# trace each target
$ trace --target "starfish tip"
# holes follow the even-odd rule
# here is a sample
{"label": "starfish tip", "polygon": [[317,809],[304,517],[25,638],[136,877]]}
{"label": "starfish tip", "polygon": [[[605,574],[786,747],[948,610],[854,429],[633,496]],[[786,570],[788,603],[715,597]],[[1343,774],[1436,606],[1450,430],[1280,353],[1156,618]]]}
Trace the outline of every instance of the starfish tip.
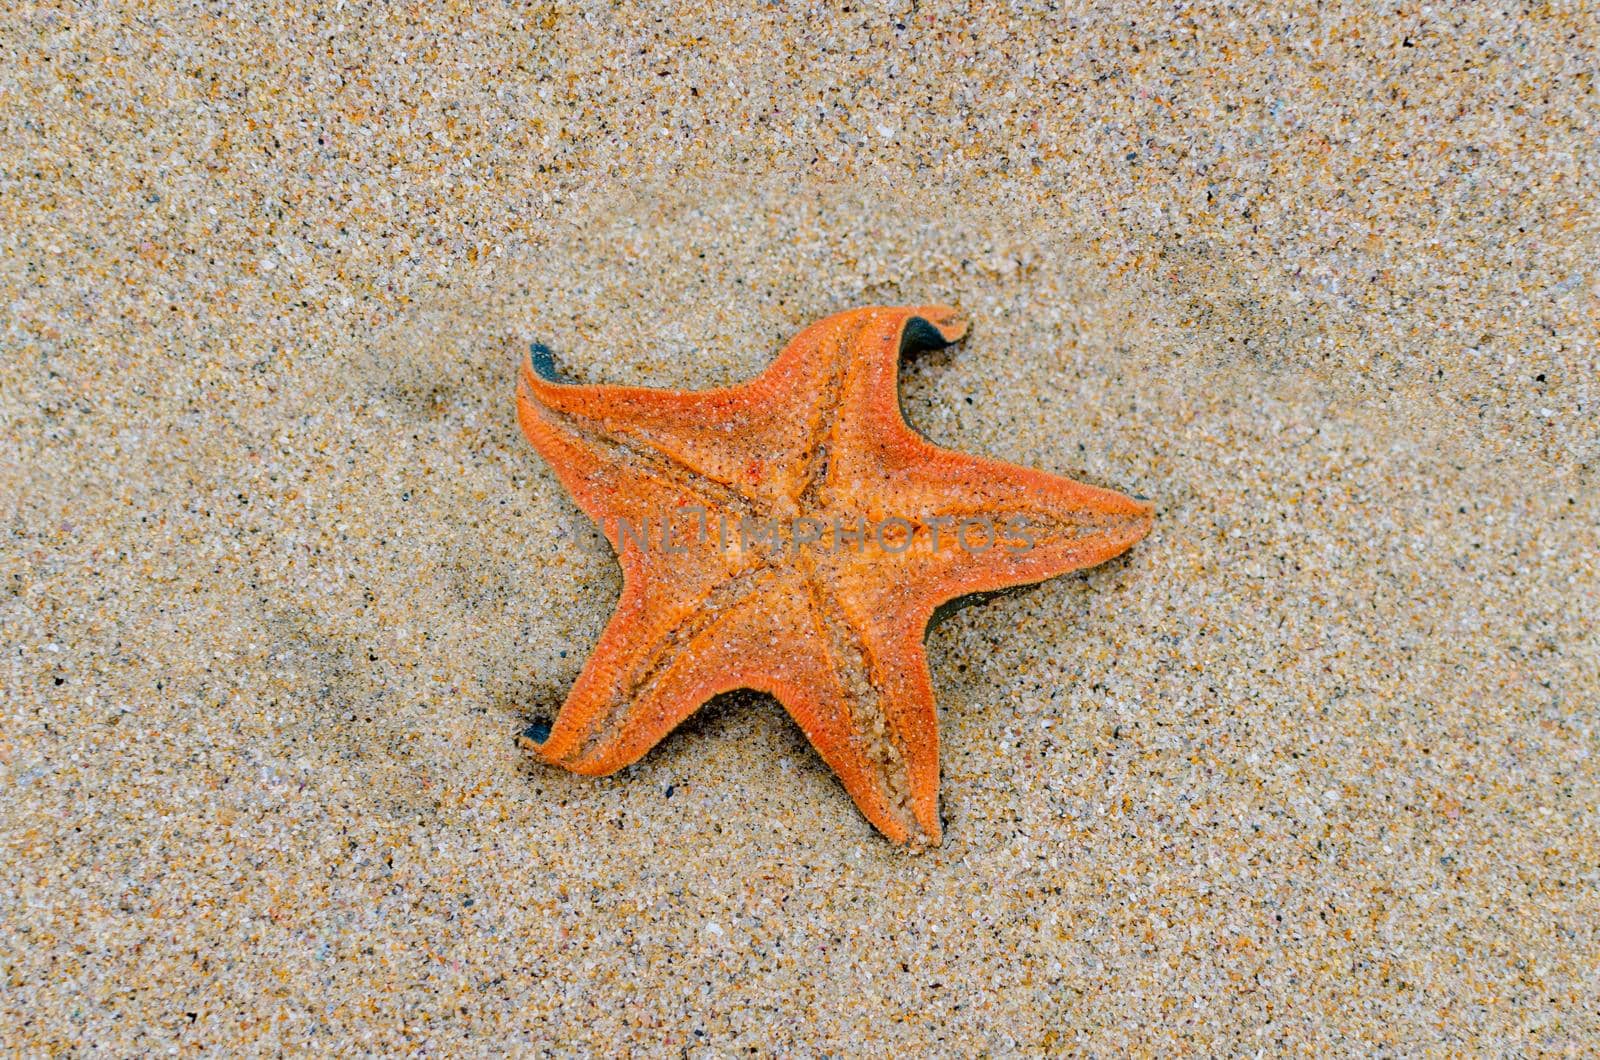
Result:
{"label": "starfish tip", "polygon": [[564,381],[555,363],[554,354],[550,347],[540,342],[531,342],[527,364],[528,369],[543,382],[558,383]]}
{"label": "starfish tip", "polygon": [[1146,498],[1130,498],[1133,503],[1134,510],[1131,514],[1141,528],[1141,536],[1152,528],[1155,520],[1155,507],[1153,502]]}
{"label": "starfish tip", "polygon": [[[935,349],[952,344],[962,339],[969,331],[969,321],[965,313],[958,308],[941,304],[931,304],[916,307],[912,310],[904,340],[907,345],[916,349]],[[927,325],[926,329],[918,327],[919,323]]]}
{"label": "starfish tip", "polygon": [[523,748],[538,751],[544,744],[548,738],[552,729],[551,723],[544,719],[534,719],[517,736],[517,745]]}

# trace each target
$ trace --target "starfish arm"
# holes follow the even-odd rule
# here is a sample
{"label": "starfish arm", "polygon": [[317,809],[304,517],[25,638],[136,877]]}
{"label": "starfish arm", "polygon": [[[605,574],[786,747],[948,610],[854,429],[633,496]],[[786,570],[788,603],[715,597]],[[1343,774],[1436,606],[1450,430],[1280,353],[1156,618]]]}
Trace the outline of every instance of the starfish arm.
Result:
{"label": "starfish arm", "polygon": [[873,566],[876,573],[930,608],[958,596],[1033,583],[1071,571],[1095,566],[1125,552],[1148,533],[1154,520],[1151,505],[1120,493],[997,460],[944,450],[917,437],[902,449],[907,459],[888,465],[878,503],[913,526],[911,547]]}
{"label": "starfish arm", "polygon": [[791,659],[771,689],[842,783],[865,817],[894,843],[937,844],[941,836],[938,801],[939,747],[936,707],[922,643],[922,626],[886,617],[875,622],[846,611],[821,588],[808,616],[817,650]]}
{"label": "starfish arm", "polygon": [[676,391],[653,388],[573,384],[556,380],[550,354],[540,346],[523,366],[519,383],[520,405],[560,428],[608,440],[614,446],[651,455],[672,466],[675,472],[707,480],[710,489],[748,497],[796,494],[826,432],[850,359],[850,345],[863,320],[860,310],[820,320],[797,335],[767,369],[747,383],[704,391]]}
{"label": "starfish arm", "polygon": [[903,357],[921,350],[934,349],[959,341],[967,332],[967,322],[959,310],[941,305],[898,307],[877,307],[855,310],[835,318],[851,328],[849,370],[840,383],[825,445],[832,459],[827,461],[823,492],[836,490],[843,484],[869,493],[881,478],[882,463],[893,458],[903,437],[921,440],[906,427],[899,405],[898,368]]}
{"label": "starfish arm", "polygon": [[[848,443],[853,441],[841,420],[844,410],[860,403],[858,396],[878,393],[876,380],[887,373],[894,416],[898,418],[898,399],[892,389],[899,357],[914,350],[940,347],[960,340],[968,326],[959,311],[941,304],[909,307],[866,307],[834,314],[806,328],[790,342],[776,361],[752,385],[763,408],[791,409],[790,437],[783,454],[778,486],[785,495],[804,506],[812,506],[849,459]],[[803,394],[799,407],[789,405],[786,395]]]}
{"label": "starfish arm", "polygon": [[723,579],[705,569],[670,577],[650,569],[653,558],[631,548],[623,554],[624,588],[617,608],[586,665],[565,700],[548,737],[534,749],[546,761],[583,774],[606,775],[636,761],[711,696],[746,685],[745,670],[725,663],[728,640],[747,635],[749,600],[773,574],[757,566]]}
{"label": "starfish arm", "polygon": [[[944,306],[860,310],[857,367],[842,392],[832,430],[832,445],[842,456],[828,470],[830,500],[837,506],[877,523],[886,518],[904,519],[915,528],[910,546],[903,553],[873,556],[878,577],[910,590],[919,603],[931,607],[954,596],[1028,583],[1097,564],[1123,552],[1147,533],[1152,523],[1151,507],[1124,495],[1032,469],[945,449],[925,440],[905,423],[898,400],[898,364],[905,352],[955,341],[966,331],[959,315]],[[987,521],[987,536],[976,525],[960,532],[965,520]]]}
{"label": "starfish arm", "polygon": [[635,387],[571,384],[541,376],[531,362],[524,362],[519,379],[519,401],[525,433],[542,452],[541,429],[590,438],[605,451],[654,468],[660,474],[731,506],[741,502],[760,479],[758,471],[769,442],[754,413],[756,408],[747,386],[692,392]]}
{"label": "starfish arm", "polygon": [[679,534],[686,529],[692,507],[738,515],[744,510],[740,494],[607,427],[604,421],[569,411],[594,398],[593,392],[614,389],[555,383],[542,379],[525,362],[519,378],[517,407],[520,427],[582,509],[599,523],[603,532],[619,554],[624,549],[622,519],[635,531],[669,518]]}

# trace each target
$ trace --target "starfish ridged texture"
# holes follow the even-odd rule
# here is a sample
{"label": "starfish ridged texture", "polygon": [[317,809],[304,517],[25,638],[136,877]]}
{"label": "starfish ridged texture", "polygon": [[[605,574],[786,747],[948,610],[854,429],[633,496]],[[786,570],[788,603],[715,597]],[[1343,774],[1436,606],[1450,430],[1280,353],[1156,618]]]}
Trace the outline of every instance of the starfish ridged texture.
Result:
{"label": "starfish ridged texture", "polygon": [[[709,697],[741,687],[770,693],[783,704],[870,822],[895,843],[938,843],[939,728],[923,640],[935,607],[956,597],[1034,582],[1102,562],[1125,551],[1150,530],[1151,508],[1120,493],[931,444],[905,423],[897,397],[898,362],[907,353],[956,342],[967,328],[958,310],[934,306],[862,308],[834,315],[803,330],[761,376],[738,386],[695,392],[558,382],[548,352],[538,346],[519,374],[518,409],[523,431],[618,553],[625,580],[616,611],[543,741],[524,741],[545,761],[583,774],[608,774],[638,760]],[[789,536],[743,531],[762,526],[793,529]],[[1005,525],[1020,529],[1001,545]]]}

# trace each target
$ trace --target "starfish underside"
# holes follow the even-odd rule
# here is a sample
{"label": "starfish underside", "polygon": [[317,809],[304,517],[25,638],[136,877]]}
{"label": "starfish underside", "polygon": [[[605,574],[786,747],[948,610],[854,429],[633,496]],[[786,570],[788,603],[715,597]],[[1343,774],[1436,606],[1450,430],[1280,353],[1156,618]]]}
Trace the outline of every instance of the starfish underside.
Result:
{"label": "starfish underside", "polygon": [[[1151,524],[1150,507],[1123,494],[931,444],[905,424],[898,401],[897,372],[903,354],[956,342],[967,328],[956,309],[932,306],[863,308],[828,317],[801,332],[763,374],[742,385],[697,392],[559,383],[542,348],[522,368],[517,402],[523,431],[618,552],[624,578],[620,603],[544,741],[530,745],[543,760],[583,774],[608,774],[638,760],[708,698],[739,687],[768,692],[781,702],[869,820],[895,843],[938,843],[938,728],[923,639],[935,607],[958,596],[1031,583],[1113,558],[1145,535]],[[1030,528],[1002,545],[976,530],[958,541],[954,533],[964,519]],[[741,526],[810,528],[816,540],[740,534]],[[664,549],[650,529],[666,521],[687,545]],[[855,540],[854,529],[885,525],[882,539]]]}

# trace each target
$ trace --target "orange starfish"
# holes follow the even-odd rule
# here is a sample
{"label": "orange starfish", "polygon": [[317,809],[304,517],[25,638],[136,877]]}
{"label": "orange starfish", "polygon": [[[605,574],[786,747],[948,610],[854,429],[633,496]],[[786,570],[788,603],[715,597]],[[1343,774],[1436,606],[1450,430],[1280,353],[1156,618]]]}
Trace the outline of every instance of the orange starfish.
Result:
{"label": "orange starfish", "polygon": [[872,824],[897,843],[938,843],[938,728],[923,639],[935,607],[955,597],[1034,582],[1102,562],[1131,548],[1151,528],[1151,508],[1120,493],[930,444],[905,423],[898,403],[897,370],[902,354],[956,342],[967,328],[958,310],[934,306],[862,308],[829,317],[803,330],[761,376],[740,385],[700,393],[559,382],[548,350],[538,345],[521,372],[517,407],[523,431],[619,553],[625,581],[617,609],[544,740],[524,740],[545,761],[583,774],[606,775],[638,760],[709,697],[740,687],[764,691],[778,698]]}

